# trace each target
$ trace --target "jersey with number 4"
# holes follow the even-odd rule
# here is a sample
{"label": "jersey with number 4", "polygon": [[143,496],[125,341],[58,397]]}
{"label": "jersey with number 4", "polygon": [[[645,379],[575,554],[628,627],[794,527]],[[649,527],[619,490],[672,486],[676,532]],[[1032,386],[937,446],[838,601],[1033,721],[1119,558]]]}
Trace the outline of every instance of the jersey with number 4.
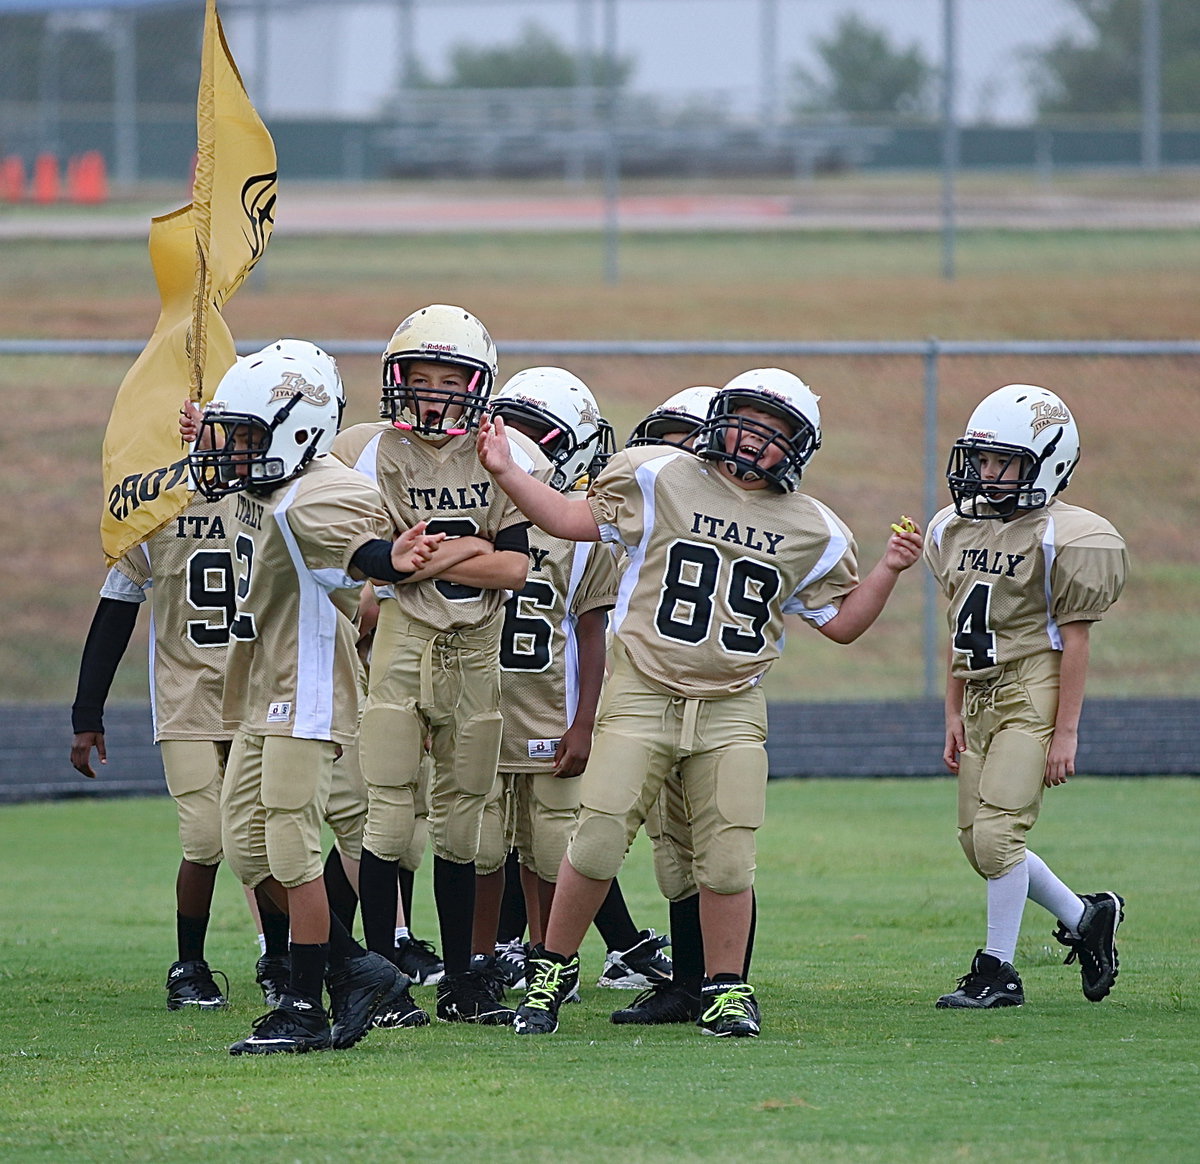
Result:
{"label": "jersey with number 4", "polygon": [[226,725],[252,734],[328,740],[345,745],[356,741],[360,695],[354,624],[362,582],[349,575],[350,559],[359,548],[374,539],[391,539],[392,525],[377,489],[369,481],[330,456],[320,457],[265,497],[238,492],[232,542],[236,560],[244,565],[237,590],[237,612],[228,658],[223,707]]}
{"label": "jersey with number 4", "polygon": [[[480,536],[492,542],[503,529],[528,522],[479,462],[473,436],[458,437],[438,446],[384,421],[353,426],[334,439],[333,454],[377,484],[398,532],[425,520],[427,534],[445,533],[447,537]],[[435,578],[399,586],[375,588],[381,598],[395,598],[409,617],[442,630],[479,626],[497,613],[508,594],[503,590],[478,588]],[[524,470],[548,475],[549,463],[523,436],[512,435],[513,458]]]}
{"label": "jersey with number 4", "polygon": [[613,457],[590,491],[589,502],[603,540],[624,544],[629,557],[613,614],[613,631],[640,673],[662,689],[687,697],[721,698],[758,684],[783,645],[783,614],[796,614],[818,627],[835,617],[843,598],[858,584],[856,551],[851,532],[829,508],[806,494],[741,489],[714,465],[683,451],[659,446],[624,450]]}
{"label": "jersey with number 4", "polygon": [[949,601],[948,618],[953,653],[952,674],[971,679],[990,679],[1003,665],[1042,651],[1063,649],[1059,626],[1072,621],[1098,621],[1119,596],[1125,582],[1129,562],[1123,538],[1107,520],[1085,509],[1057,501],[1009,521],[968,519],[957,514],[952,505],[938,512],[930,522],[923,550],[926,562]]}
{"label": "jersey with number 4", "polygon": [[[556,745],[574,717],[578,701],[579,654],[576,632],[579,616],[591,610],[612,608],[616,597],[618,577],[617,562],[611,546],[594,543],[576,543],[556,538],[534,527],[529,532],[530,560],[526,586],[506,601],[500,648],[501,682],[501,708],[504,724],[499,770],[507,772],[544,772],[553,767]],[[585,495],[579,493],[566,495],[577,499]]]}

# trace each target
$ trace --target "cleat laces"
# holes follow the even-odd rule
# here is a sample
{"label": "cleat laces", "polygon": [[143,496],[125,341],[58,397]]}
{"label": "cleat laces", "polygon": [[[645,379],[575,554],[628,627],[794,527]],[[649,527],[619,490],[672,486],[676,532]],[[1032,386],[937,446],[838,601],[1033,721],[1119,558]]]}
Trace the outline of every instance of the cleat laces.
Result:
{"label": "cleat laces", "polygon": [[538,969],[527,989],[522,1005],[527,1009],[549,1011],[554,1007],[563,984],[563,977],[569,967],[565,964],[547,961],[538,963]]}
{"label": "cleat laces", "polygon": [[753,1019],[753,1013],[748,1004],[754,999],[753,987],[748,983],[732,983],[718,993],[712,1004],[701,1016],[702,1023],[715,1023],[724,1018],[745,1019]]}

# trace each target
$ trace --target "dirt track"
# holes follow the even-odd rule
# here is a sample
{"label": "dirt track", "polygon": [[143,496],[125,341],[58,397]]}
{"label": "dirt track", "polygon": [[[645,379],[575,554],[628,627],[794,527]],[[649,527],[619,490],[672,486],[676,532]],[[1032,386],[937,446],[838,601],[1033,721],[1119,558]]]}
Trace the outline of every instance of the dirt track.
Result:
{"label": "dirt track", "polygon": [[[589,231],[603,228],[608,210],[603,196],[593,193],[511,192],[443,196],[406,187],[332,185],[289,187],[281,200],[276,229],[280,234],[396,234],[453,231]],[[931,180],[922,189],[852,188],[798,183],[783,193],[708,192],[625,193],[617,202],[616,219],[622,230],[827,230],[934,231],[942,228],[941,192]],[[1142,196],[1135,190],[1070,191],[1026,185],[1019,190],[991,189],[976,182],[956,193],[955,218],[961,229],[1186,229],[1200,227],[1200,182],[1180,196]],[[34,210],[0,211],[0,238],[138,238],[146,234],[148,217],[142,211],[123,213],[114,205],[95,211],[68,206]],[[165,212],[180,204],[167,202],[152,214]]]}

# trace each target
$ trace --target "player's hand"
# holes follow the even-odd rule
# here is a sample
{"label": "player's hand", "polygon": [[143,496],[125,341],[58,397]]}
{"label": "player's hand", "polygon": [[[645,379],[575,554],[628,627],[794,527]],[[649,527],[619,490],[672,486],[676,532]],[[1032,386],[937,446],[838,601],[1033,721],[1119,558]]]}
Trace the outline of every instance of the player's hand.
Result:
{"label": "player's hand", "polygon": [[557,778],[568,778],[580,776],[585,770],[590,754],[592,742],[592,732],[579,729],[572,723],[557,744],[553,775]]}
{"label": "player's hand", "polygon": [[898,572],[908,569],[920,559],[923,547],[922,531],[916,522],[905,515],[900,524],[892,523],[892,533],[888,541],[884,556],[884,560],[888,567]]}
{"label": "player's hand", "polygon": [[182,441],[186,444],[190,445],[195,443],[200,431],[202,416],[201,410],[192,400],[186,399],[180,409],[179,430]]}
{"label": "player's hand", "polygon": [[1043,782],[1048,789],[1065,783],[1075,774],[1075,759],[1078,739],[1077,732],[1060,729],[1055,731],[1048,753]]}
{"label": "player's hand", "polygon": [[944,764],[951,773],[957,774],[959,770],[959,755],[966,751],[965,732],[961,716],[946,716],[946,728],[943,758]]}
{"label": "player's hand", "polygon": [[425,533],[427,523],[423,521],[402,532],[392,545],[391,560],[394,569],[402,573],[412,573],[427,563],[434,549],[445,537],[444,533],[430,534]]}
{"label": "player's hand", "polygon": [[514,467],[503,420],[499,417],[484,419],[480,425],[477,441],[477,451],[481,464],[495,478]]}
{"label": "player's hand", "polygon": [[71,765],[84,776],[94,779],[96,774],[91,765],[91,754],[93,747],[96,751],[100,764],[106,764],[106,754],[104,732],[82,732],[74,735],[70,756]]}

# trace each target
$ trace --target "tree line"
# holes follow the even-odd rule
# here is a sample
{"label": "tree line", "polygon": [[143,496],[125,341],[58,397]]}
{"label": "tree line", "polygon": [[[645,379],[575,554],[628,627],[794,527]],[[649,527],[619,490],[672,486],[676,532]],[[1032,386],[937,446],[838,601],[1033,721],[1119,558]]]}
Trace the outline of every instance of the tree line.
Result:
{"label": "tree line", "polygon": [[[917,44],[899,44],[887,33],[854,12],[843,16],[829,36],[814,39],[815,69],[793,64],[789,71],[789,104],[792,115],[824,114],[930,116],[936,110],[939,68]],[[1029,51],[1027,64],[1038,116],[1137,113],[1141,104],[1142,0],[1069,0],[1090,31],[1082,38],[1065,36],[1044,48]],[[0,100],[33,101],[52,96],[63,103],[111,101],[116,55],[110,34],[102,20],[84,20],[50,33],[51,15],[0,16]],[[452,49],[445,77],[433,77],[419,68],[409,84],[426,89],[566,88],[581,84],[629,89],[637,61],[625,55],[610,64],[600,53],[582,57],[536,22],[528,22],[510,43],[481,47],[464,41]],[[150,9],[134,14],[137,101],[142,103],[171,104],[193,102],[198,80],[198,53],[180,51],[180,46],[200,43],[203,13],[198,5],[187,8]],[[1162,42],[1162,111],[1166,114],[1194,114],[1200,107],[1200,5],[1194,0],[1161,0]]]}

